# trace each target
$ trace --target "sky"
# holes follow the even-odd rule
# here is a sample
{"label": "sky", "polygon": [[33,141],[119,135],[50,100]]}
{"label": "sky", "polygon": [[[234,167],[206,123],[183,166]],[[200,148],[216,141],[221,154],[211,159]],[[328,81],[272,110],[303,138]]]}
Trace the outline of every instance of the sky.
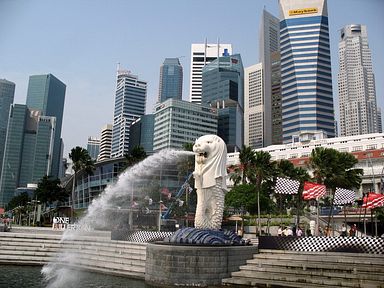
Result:
{"label": "sky", "polygon": [[[232,43],[233,53],[240,53],[245,67],[258,63],[260,17],[264,8],[279,18],[278,0],[241,0],[237,1],[219,0],[80,0],[0,0],[0,79],[6,79],[16,84],[15,98],[14,103],[25,105],[29,76],[51,73],[67,85],[62,132],[65,147],[63,156],[67,158],[72,147],[81,146],[85,148],[89,136],[100,138],[101,128],[107,123],[113,124],[114,95],[116,82],[117,63],[148,83],[146,113],[151,113],[157,100],[160,66],[166,57],[179,57],[184,70],[183,99],[189,100],[190,51],[192,43],[203,43],[207,37],[209,43]],[[334,99],[336,117],[338,117],[337,84],[339,30],[347,24],[367,24],[369,45],[372,53],[373,65],[376,81],[376,91],[378,104],[384,111],[384,16],[384,0],[328,0]]]}

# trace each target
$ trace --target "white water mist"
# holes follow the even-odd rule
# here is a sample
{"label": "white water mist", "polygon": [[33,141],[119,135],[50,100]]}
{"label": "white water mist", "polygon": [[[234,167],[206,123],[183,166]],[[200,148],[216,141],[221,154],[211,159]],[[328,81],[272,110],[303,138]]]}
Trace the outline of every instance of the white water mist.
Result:
{"label": "white water mist", "polygon": [[[155,170],[159,169],[161,165],[175,163],[183,156],[187,156],[194,155],[194,152],[174,150],[163,150],[153,155],[148,157],[141,162],[129,168],[119,176],[118,180],[115,184],[108,186],[100,195],[97,199],[93,200],[89,206],[86,214],[76,223],[82,227],[105,227],[109,225],[107,217],[102,217],[108,209],[115,209],[120,203],[121,199],[125,199],[130,202],[134,188],[132,183],[153,174]],[[74,263],[78,255],[70,251],[61,251],[56,260],[51,262],[43,267],[42,272],[47,283],[47,288],[72,287],[78,287],[79,281],[82,275],[78,271],[74,272],[71,268],[71,263]],[[84,235],[84,231],[80,230],[66,230],[61,239],[61,243],[70,240],[75,240],[80,236]]]}

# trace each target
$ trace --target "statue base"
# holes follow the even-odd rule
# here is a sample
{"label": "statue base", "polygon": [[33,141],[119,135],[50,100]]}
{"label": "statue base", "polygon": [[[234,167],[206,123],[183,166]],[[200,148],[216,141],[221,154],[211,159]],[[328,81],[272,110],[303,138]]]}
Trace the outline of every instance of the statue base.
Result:
{"label": "statue base", "polygon": [[149,284],[156,287],[177,287],[181,286],[188,287],[205,287],[217,285],[221,285],[222,279],[229,278],[232,272],[237,271],[241,265],[245,265],[247,260],[253,258],[253,254],[257,253],[258,250],[257,246],[248,245],[248,246],[220,246],[180,245],[172,245],[161,242],[156,243],[148,243],[146,253],[145,281]]}

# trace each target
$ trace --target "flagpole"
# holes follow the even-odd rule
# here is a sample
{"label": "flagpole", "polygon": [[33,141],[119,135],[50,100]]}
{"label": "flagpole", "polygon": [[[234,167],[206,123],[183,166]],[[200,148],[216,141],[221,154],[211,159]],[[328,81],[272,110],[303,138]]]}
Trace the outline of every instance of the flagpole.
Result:
{"label": "flagpole", "polygon": [[316,223],[316,227],[315,236],[319,236],[319,197],[316,198],[317,204],[317,212]]}

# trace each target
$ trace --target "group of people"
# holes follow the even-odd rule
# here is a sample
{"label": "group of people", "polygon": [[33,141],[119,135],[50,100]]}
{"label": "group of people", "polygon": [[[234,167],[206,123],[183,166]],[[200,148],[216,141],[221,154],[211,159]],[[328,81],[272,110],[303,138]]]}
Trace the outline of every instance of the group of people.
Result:
{"label": "group of people", "polygon": [[352,236],[356,236],[357,229],[357,225],[355,224],[352,225],[349,230],[347,234],[347,228],[345,224],[342,224],[340,236],[344,237],[349,236],[347,235],[354,237]]}
{"label": "group of people", "polygon": [[292,227],[288,226],[282,227],[284,226],[279,226],[277,233],[278,236],[295,236],[299,237],[303,236],[303,230],[299,227],[301,226],[296,227],[294,226]]}

